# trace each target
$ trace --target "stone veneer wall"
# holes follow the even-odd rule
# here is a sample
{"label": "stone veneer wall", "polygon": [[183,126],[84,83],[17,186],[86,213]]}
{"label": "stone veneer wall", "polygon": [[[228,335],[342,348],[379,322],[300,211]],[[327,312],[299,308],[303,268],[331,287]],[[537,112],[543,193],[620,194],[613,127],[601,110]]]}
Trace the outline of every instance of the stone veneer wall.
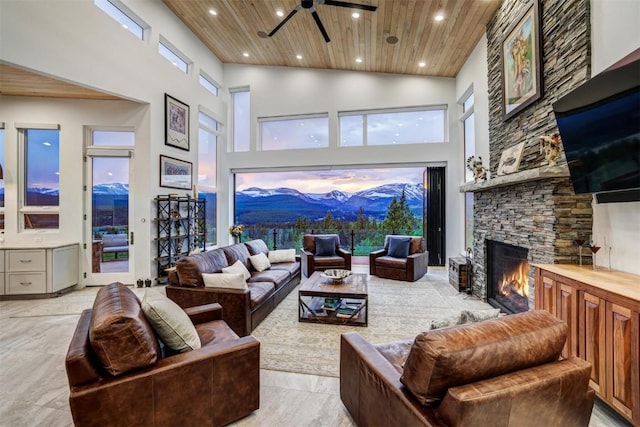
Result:
{"label": "stone veneer wall", "polygon": [[[506,121],[502,122],[501,45],[504,34],[530,3],[522,0],[505,0],[487,26],[490,147],[490,176],[495,176],[502,151],[522,141],[526,141],[519,171],[541,167],[544,160],[539,148],[539,136],[549,134],[557,129],[552,107],[553,102],[585,81],[590,75],[590,19],[589,0],[540,0],[543,96],[531,105]],[[474,230],[473,293],[486,299],[486,256],[485,239],[497,240],[529,249],[529,263],[577,263],[577,248],[571,245],[575,238],[589,236],[592,228],[591,195],[575,195],[569,178],[555,178],[490,189],[475,193],[474,210]],[[533,267],[529,275],[529,300],[533,309],[534,288]],[[563,153],[560,165],[567,165]]]}

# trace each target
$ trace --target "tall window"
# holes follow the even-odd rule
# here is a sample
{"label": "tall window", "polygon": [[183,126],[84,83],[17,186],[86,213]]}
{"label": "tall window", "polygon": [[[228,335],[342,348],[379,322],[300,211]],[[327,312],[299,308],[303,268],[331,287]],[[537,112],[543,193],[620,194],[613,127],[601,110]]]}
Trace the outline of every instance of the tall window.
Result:
{"label": "tall window", "polygon": [[325,148],[329,146],[329,123],[327,114],[320,115],[296,116],[281,118],[263,118],[259,119],[261,139],[261,150],[272,150],[303,149],[312,148]]}
{"label": "tall window", "polygon": [[145,32],[150,27],[145,23],[121,2],[117,0],[94,0],[94,4],[122,25],[121,26],[130,32],[138,38],[142,40],[145,38]]}
{"label": "tall window", "polygon": [[434,143],[445,143],[446,115],[446,106],[434,106],[370,111],[344,112],[339,112],[340,137],[339,146],[388,145]]}
{"label": "tall window", "polygon": [[[466,167],[466,159],[476,154],[475,147],[475,126],[474,103],[474,95],[470,88],[462,100],[462,114],[461,119],[463,126],[464,152],[462,166],[465,173],[465,182],[473,180],[473,172]],[[465,248],[473,248],[473,217],[474,195],[471,191],[465,194]]]}
{"label": "tall window", "polygon": [[217,139],[219,132],[219,124],[213,119],[200,111],[199,116],[199,136],[198,159],[198,174],[197,185],[198,197],[206,199],[206,219],[207,225],[206,246],[216,245],[217,240],[217,213],[216,209],[217,191]]}
{"label": "tall window", "polygon": [[37,229],[59,229],[59,131],[57,127],[46,129],[18,128],[19,142],[21,147],[23,179],[20,184],[20,213],[22,217],[22,230]]}
{"label": "tall window", "polygon": [[250,91],[246,89],[232,89],[231,93],[233,108],[233,152],[244,152],[249,151],[250,145]]}
{"label": "tall window", "polygon": [[4,201],[5,197],[5,185],[4,174],[6,173],[5,150],[5,136],[4,123],[0,123],[0,166],[2,173],[2,179],[0,179],[0,230],[4,230],[4,210],[5,206]]}
{"label": "tall window", "polygon": [[159,48],[159,53],[185,74],[189,72],[189,68],[193,62],[183,54],[169,42],[165,38],[160,37]]}

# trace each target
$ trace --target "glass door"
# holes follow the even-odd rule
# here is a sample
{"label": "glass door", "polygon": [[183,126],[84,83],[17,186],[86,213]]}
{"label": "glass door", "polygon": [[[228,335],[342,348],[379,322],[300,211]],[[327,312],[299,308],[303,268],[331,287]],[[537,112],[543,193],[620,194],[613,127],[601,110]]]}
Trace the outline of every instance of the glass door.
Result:
{"label": "glass door", "polygon": [[[86,170],[85,215],[85,267],[86,277],[84,283],[88,285],[104,285],[117,281],[127,284],[134,284],[133,254],[134,232],[130,226],[132,222],[133,202],[131,183],[132,171],[131,150],[123,149],[99,149],[94,147],[87,149]],[[133,132],[122,132],[129,135],[117,135],[121,132],[106,132],[114,137],[133,137]],[[97,137],[103,134],[93,132],[94,146]]]}

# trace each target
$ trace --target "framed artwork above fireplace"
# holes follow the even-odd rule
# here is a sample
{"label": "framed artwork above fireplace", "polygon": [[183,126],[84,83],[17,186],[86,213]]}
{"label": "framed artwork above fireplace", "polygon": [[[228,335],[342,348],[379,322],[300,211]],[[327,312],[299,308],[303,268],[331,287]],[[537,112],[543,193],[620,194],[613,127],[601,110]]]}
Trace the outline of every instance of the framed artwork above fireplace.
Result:
{"label": "framed artwork above fireplace", "polygon": [[502,74],[501,78],[503,99],[503,122],[512,117],[537,100],[542,96],[541,47],[540,14],[539,0],[533,0],[525,9],[515,22],[513,22],[506,32],[501,44],[501,50]]}

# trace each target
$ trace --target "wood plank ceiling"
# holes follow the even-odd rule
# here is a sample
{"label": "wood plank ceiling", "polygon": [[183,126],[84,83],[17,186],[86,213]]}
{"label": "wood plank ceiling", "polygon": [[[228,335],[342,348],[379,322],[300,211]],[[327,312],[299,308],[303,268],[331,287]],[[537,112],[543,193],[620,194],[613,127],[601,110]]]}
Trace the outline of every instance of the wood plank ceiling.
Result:
{"label": "wood plank ceiling", "polygon": [[[314,4],[331,41],[326,43],[308,10],[302,9],[295,15],[272,37],[259,37],[258,32],[269,33],[283,18],[275,14],[279,10],[286,15],[297,6],[301,4],[301,0],[162,0],[223,63],[302,67],[451,77],[455,77],[469,55],[485,31],[486,25],[496,12],[502,0],[355,0],[351,2],[377,6],[377,12],[359,11],[361,17],[354,19],[350,14],[357,10],[323,4]],[[444,14],[444,20],[437,22],[434,18],[437,13]],[[394,45],[387,41],[390,36],[398,39]],[[217,12],[215,16],[208,12],[212,9]],[[355,61],[358,56],[362,59],[361,64]],[[418,65],[424,61],[424,68]]]}
{"label": "wood plank ceiling", "polygon": [[[360,18],[354,19],[350,14],[357,10],[323,4],[314,4],[331,41],[326,43],[308,10],[302,9],[294,16],[272,37],[260,37],[259,32],[269,33],[283,18],[275,14],[280,9],[285,15],[301,4],[301,0],[162,0],[223,63],[283,66],[451,77],[455,77],[484,32],[486,25],[496,12],[502,0],[355,0],[351,2],[377,6],[377,12],[360,11]],[[5,64],[0,64],[0,94],[16,96],[35,96],[88,99],[121,99],[111,95]],[[437,23],[433,17],[441,12],[445,19]],[[390,43],[388,38],[397,38],[397,43]],[[210,9],[216,10],[217,15],[209,14]],[[354,61],[358,57],[363,58],[361,63]]]}

